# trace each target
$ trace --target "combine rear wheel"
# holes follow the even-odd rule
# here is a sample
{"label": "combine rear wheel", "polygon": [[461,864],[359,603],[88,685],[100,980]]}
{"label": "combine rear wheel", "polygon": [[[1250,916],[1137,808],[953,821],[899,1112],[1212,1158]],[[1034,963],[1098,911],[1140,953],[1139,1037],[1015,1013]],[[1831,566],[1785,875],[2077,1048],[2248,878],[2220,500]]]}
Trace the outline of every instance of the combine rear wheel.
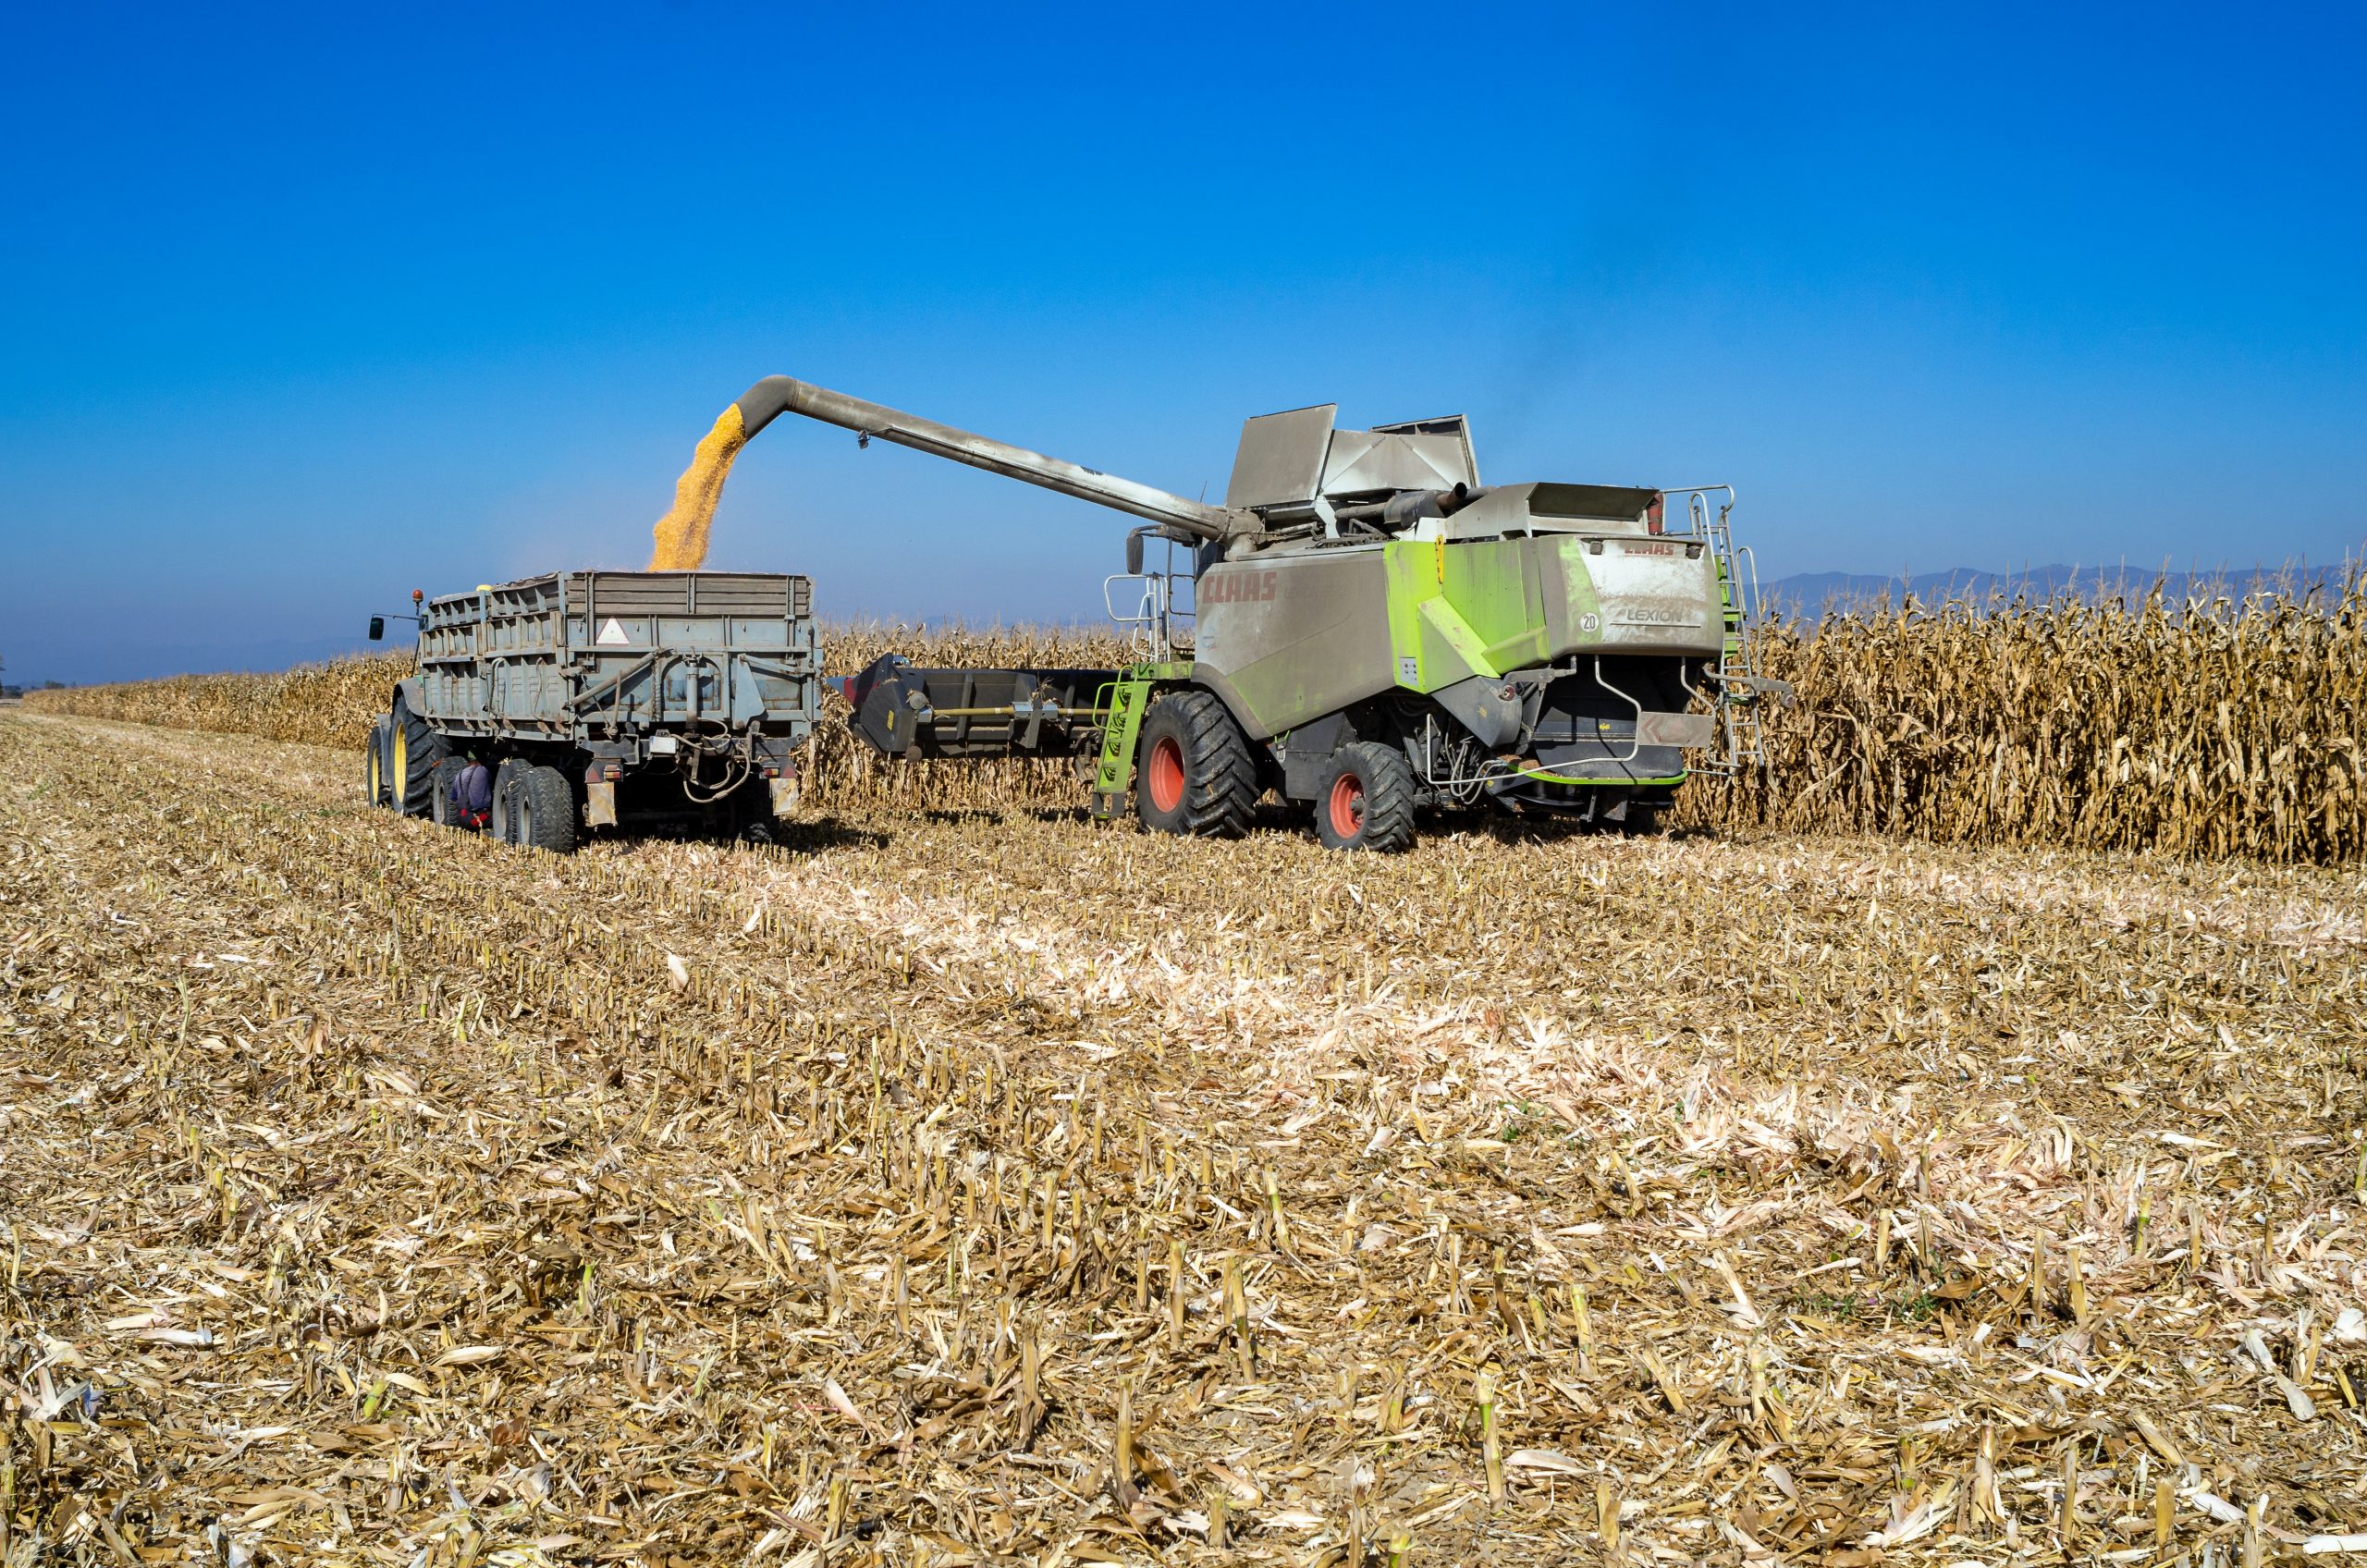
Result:
{"label": "combine rear wheel", "polygon": [[1326,848],[1395,852],[1408,849],[1415,839],[1415,781],[1410,765],[1400,751],[1373,742],[1355,742],[1342,748],[1327,764],[1314,806],[1318,836]]}
{"label": "combine rear wheel", "polygon": [[1245,832],[1258,794],[1256,767],[1245,738],[1220,700],[1207,691],[1186,690],[1164,693],[1152,704],[1141,725],[1134,793],[1138,817],[1146,827],[1169,833],[1235,838]]}

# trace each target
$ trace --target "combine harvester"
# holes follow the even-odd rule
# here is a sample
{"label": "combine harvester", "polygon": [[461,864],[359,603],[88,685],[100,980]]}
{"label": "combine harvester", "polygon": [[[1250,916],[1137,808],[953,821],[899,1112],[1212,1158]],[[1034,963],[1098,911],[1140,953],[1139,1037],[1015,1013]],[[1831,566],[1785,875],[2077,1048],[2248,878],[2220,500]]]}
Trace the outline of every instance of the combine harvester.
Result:
{"label": "combine harvester", "polygon": [[[1143,521],[1127,536],[1125,574],[1104,584],[1113,619],[1130,630],[1141,657],[1126,668],[918,668],[891,654],[844,684],[857,733],[885,754],[915,758],[1078,757],[1091,762],[1093,814],[1117,816],[1128,794],[1146,827],[1177,834],[1238,836],[1268,790],[1307,806],[1327,846],[1394,851],[1414,841],[1417,810],[1490,806],[1562,814],[1633,831],[1649,828],[1691,771],[1727,771],[1760,759],[1756,703],[1790,688],[1757,675],[1748,637],[1750,604],[1730,537],[1731,486],[1661,489],[1555,483],[1482,486],[1462,416],[1351,430],[1335,427],[1333,404],[1251,418],[1243,428],[1224,506],[1211,506],[792,379],[760,380],[726,412],[744,440],[787,411],[1092,501]],[[1160,570],[1146,570],[1145,543],[1167,545]],[[1667,528],[1670,497],[1682,499],[1686,527]]]}

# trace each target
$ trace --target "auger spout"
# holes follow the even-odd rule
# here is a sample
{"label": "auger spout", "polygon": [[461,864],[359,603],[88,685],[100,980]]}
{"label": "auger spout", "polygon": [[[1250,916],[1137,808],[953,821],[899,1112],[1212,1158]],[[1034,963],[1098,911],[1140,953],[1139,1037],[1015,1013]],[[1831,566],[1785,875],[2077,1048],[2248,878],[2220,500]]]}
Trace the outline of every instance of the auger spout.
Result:
{"label": "auger spout", "polygon": [[1110,508],[1203,540],[1220,540],[1261,527],[1255,514],[1208,505],[1152,487],[785,376],[769,376],[751,386],[735,403],[743,442],[784,411],[856,431],[859,435],[890,442]]}

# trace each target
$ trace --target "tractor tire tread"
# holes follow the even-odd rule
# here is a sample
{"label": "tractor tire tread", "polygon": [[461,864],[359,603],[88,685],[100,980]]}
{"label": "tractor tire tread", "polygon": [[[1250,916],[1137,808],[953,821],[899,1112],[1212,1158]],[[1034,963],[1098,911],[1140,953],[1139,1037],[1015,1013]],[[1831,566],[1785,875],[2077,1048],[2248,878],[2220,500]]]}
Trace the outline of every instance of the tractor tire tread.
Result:
{"label": "tractor tire tread", "polygon": [[1185,790],[1179,830],[1191,836],[1233,839],[1246,834],[1260,790],[1256,763],[1245,736],[1220,698],[1208,691],[1187,689],[1160,694],[1145,716],[1145,732],[1149,734],[1162,708],[1174,715],[1185,759]]}
{"label": "tractor tire tread", "polygon": [[434,816],[438,782],[437,770],[449,752],[441,736],[410,710],[403,697],[397,695],[389,717],[387,755],[392,758],[392,730],[399,726],[404,733],[407,778],[394,778],[389,771],[388,787],[400,815]]}
{"label": "tractor tire tread", "polygon": [[365,801],[368,807],[376,808],[386,804],[387,721],[384,716],[373,720],[365,743],[363,760]]}

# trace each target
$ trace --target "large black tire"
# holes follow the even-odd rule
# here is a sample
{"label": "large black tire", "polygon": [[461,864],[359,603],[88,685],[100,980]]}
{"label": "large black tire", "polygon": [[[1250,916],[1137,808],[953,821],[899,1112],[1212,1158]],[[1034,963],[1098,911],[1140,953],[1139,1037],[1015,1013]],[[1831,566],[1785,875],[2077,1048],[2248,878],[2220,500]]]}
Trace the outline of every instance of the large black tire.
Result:
{"label": "large black tire", "polygon": [[1327,848],[1395,853],[1409,848],[1415,839],[1416,783],[1410,764],[1399,749],[1373,742],[1355,742],[1340,749],[1326,764],[1315,803],[1315,819],[1319,838]]}
{"label": "large black tire", "polygon": [[492,837],[503,843],[516,845],[521,842],[516,831],[520,815],[514,808],[520,785],[529,766],[514,759],[505,759],[498,766],[493,785],[490,829]]}
{"label": "large black tire", "polygon": [[513,782],[510,815],[514,843],[559,854],[572,853],[577,846],[578,814],[573,792],[565,775],[556,768],[539,765],[527,769]]}
{"label": "large black tire", "polygon": [[380,807],[388,803],[386,741],[386,720],[383,717],[374,721],[365,742],[363,762],[365,802],[370,807]]}
{"label": "large black tire", "polygon": [[1138,818],[1147,827],[1162,832],[1235,839],[1246,832],[1259,791],[1256,766],[1245,737],[1220,701],[1208,691],[1185,689],[1163,693],[1153,702],[1144,718],[1139,734],[1134,793]]}
{"label": "large black tire", "polygon": [[386,775],[392,802],[402,815],[427,816],[434,815],[438,766],[448,753],[442,738],[409,710],[406,701],[398,693],[388,721],[389,751]]}
{"label": "large black tire", "polygon": [[431,818],[437,827],[455,827],[459,826],[457,811],[450,797],[453,782],[466,764],[465,759],[448,755],[437,763],[434,771]]}

